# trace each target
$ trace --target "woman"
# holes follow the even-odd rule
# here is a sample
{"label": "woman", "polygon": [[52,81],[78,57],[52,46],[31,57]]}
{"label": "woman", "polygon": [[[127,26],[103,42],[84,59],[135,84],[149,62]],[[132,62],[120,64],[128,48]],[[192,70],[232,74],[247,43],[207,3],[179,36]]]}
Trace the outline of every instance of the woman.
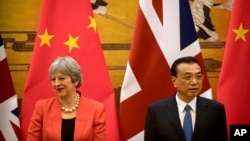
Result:
{"label": "woman", "polygon": [[82,77],[81,70],[79,64],[72,58],[67,56],[65,57],[60,57],[54,61],[51,65],[49,69],[49,74],[52,86],[57,96],[43,100],[40,100],[36,103],[35,107],[28,130],[28,135],[27,140],[30,141],[84,141],[102,141],[106,140],[106,129],[104,108],[103,104],[88,98],[84,97],[77,89],[81,86],[82,82]]}

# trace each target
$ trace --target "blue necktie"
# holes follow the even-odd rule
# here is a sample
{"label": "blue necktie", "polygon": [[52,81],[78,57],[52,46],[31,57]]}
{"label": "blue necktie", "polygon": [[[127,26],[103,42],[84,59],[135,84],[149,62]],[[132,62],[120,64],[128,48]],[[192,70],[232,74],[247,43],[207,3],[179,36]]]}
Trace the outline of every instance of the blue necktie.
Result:
{"label": "blue necktie", "polygon": [[192,137],[192,120],[190,112],[191,108],[189,105],[185,105],[187,106],[184,108],[186,112],[184,119],[183,128],[186,139],[186,141],[191,141]]}

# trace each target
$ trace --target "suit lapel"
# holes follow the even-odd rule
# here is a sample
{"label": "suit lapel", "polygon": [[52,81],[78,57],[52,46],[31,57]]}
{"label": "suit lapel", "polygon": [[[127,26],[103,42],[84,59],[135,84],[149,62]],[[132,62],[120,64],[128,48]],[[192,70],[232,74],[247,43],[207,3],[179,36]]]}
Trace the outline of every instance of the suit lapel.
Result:
{"label": "suit lapel", "polygon": [[167,102],[166,109],[166,113],[168,118],[170,122],[171,128],[174,128],[172,129],[176,130],[177,135],[180,139],[181,140],[185,140],[185,138],[182,127],[180,121],[178,110],[177,103],[175,97],[176,96],[172,97],[168,103]]}
{"label": "suit lapel", "polygon": [[194,131],[193,137],[194,139],[197,135],[198,136],[202,129],[202,125],[205,121],[206,123],[207,111],[207,106],[208,106],[206,102],[204,102],[198,95],[197,100],[196,119]]}

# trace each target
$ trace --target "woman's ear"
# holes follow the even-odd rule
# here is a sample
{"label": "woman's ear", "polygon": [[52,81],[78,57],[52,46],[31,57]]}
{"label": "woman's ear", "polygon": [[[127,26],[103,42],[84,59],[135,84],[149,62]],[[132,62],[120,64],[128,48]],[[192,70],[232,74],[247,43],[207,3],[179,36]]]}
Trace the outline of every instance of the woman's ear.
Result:
{"label": "woman's ear", "polygon": [[75,87],[77,87],[79,83],[79,81],[75,81],[74,83]]}

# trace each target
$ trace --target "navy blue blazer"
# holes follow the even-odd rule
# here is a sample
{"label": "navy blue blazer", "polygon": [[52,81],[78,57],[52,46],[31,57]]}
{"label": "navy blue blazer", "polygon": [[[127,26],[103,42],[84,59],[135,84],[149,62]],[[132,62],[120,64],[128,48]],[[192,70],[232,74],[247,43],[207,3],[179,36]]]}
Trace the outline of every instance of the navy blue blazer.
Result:
{"label": "navy blue blazer", "polygon": [[[150,105],[149,105],[146,116],[145,124],[144,141],[185,141],[185,137],[180,121],[177,104],[175,96],[171,97],[171,98],[158,101]],[[198,96],[197,95],[197,100],[196,107],[197,105],[196,118],[193,134],[192,141],[228,141],[228,137],[227,130],[225,110],[224,105],[212,100]]]}

